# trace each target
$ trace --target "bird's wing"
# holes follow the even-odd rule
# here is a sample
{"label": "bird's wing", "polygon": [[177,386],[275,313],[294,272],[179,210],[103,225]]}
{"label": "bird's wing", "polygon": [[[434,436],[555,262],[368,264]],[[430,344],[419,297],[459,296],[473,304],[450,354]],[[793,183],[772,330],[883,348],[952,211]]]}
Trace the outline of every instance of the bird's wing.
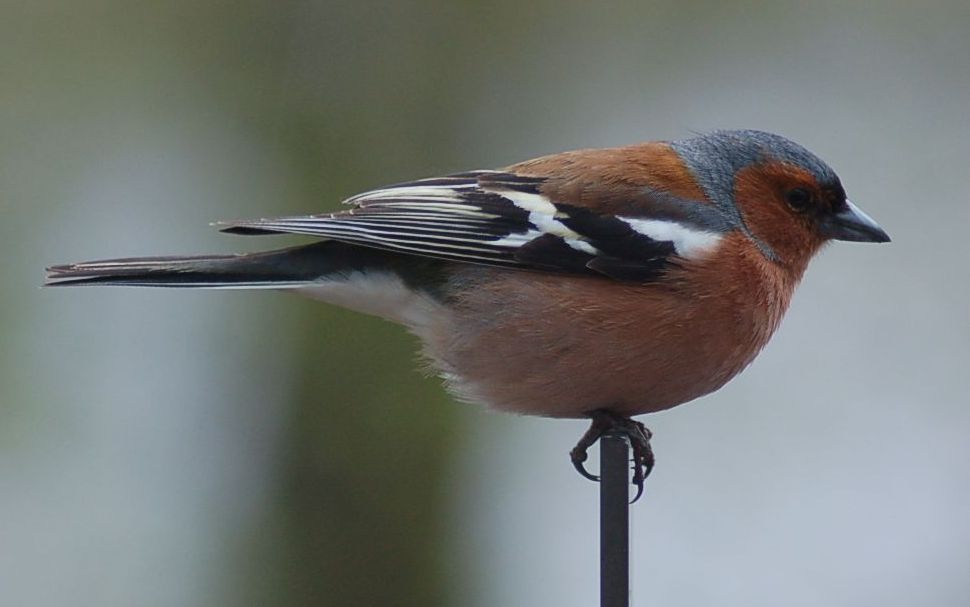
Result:
{"label": "bird's wing", "polygon": [[545,178],[498,171],[475,171],[399,184],[359,194],[345,201],[352,209],[328,214],[224,222],[221,230],[239,234],[289,233],[310,235],[387,250],[454,261],[505,267],[609,276],[617,280],[650,281],[660,274],[673,256],[682,255],[691,247],[717,235],[695,231],[667,219],[633,218],[598,213],[588,208],[550,199],[541,192]]}

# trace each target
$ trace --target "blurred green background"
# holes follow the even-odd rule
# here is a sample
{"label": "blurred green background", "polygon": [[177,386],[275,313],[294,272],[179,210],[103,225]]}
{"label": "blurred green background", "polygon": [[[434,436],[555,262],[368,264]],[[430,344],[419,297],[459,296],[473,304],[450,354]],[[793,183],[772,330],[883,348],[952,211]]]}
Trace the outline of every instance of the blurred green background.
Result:
{"label": "blurred green background", "polygon": [[970,278],[966,170],[970,149],[970,6],[965,2],[540,2],[84,1],[0,1],[0,336],[0,605],[590,605],[597,597],[596,490],[574,474],[565,456],[585,424],[502,416],[449,402],[436,381],[415,372],[414,340],[396,326],[290,296],[263,292],[173,292],[114,289],[40,290],[44,265],[124,255],[242,251],[284,244],[288,239],[242,239],[216,234],[208,221],[325,210],[356,191],[410,178],[499,165],[562,149],[681,137],[713,128],[760,128],[785,134],[817,152],[838,170],[851,196],[893,234],[889,247],[834,245],[812,266],[779,335],[750,370],[718,394],[649,419],[660,463],[634,516],[634,603],[638,605],[957,605],[970,601],[970,471],[970,381]]}

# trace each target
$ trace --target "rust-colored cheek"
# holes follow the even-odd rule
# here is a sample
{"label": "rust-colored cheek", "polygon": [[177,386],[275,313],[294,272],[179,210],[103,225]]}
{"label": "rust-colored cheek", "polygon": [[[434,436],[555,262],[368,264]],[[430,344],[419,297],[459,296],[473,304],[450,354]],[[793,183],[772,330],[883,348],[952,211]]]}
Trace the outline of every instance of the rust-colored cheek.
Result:
{"label": "rust-colored cheek", "polygon": [[808,218],[793,211],[784,201],[784,193],[789,188],[802,186],[816,189],[814,178],[805,170],[781,163],[748,166],[736,174],[734,191],[735,201],[744,222],[751,233],[768,245],[779,257],[782,262],[795,267],[804,268],[823,242]]}

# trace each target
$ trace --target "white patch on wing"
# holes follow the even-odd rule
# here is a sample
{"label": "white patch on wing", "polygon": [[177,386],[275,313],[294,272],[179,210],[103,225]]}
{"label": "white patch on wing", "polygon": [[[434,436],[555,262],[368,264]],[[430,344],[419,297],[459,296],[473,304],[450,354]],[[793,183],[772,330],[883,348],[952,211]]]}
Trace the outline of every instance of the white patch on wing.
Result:
{"label": "white patch on wing", "polygon": [[523,246],[534,239],[543,235],[543,232],[538,230],[531,229],[526,232],[522,233],[511,234],[495,241],[490,241],[489,244],[514,248]]}
{"label": "white patch on wing", "polygon": [[577,239],[582,237],[579,234],[568,228],[558,220],[552,216],[536,212],[532,212],[529,216],[529,221],[544,233],[553,234],[568,239]]}
{"label": "white patch on wing", "polygon": [[[519,248],[540,237],[551,232],[531,229],[524,233],[512,234],[498,240],[492,241],[488,244],[513,248]],[[592,255],[598,255],[600,252],[587,241],[576,238],[565,237],[563,240],[568,246],[578,251]]]}
{"label": "white patch on wing", "polygon": [[419,330],[430,325],[435,318],[441,315],[443,306],[428,294],[408,288],[398,275],[389,272],[367,271],[332,277],[297,288],[296,291],[312,298],[364,313],[381,317]]}
{"label": "white patch on wing", "polygon": [[702,230],[693,229],[673,221],[623,217],[618,217],[637,232],[655,240],[672,242],[678,255],[685,258],[692,258],[700,256],[710,251],[718,245],[721,239],[721,235],[716,233]]}
{"label": "white patch on wing", "polygon": [[512,190],[496,189],[490,189],[486,188],[486,191],[491,191],[509,200],[518,207],[531,213],[540,213],[550,217],[554,216],[557,211],[556,207],[547,199],[541,195],[522,192]]}
{"label": "white patch on wing", "polygon": [[565,239],[566,244],[572,248],[581,252],[593,255],[599,255],[600,251],[584,240],[570,239]]}
{"label": "white patch on wing", "polygon": [[574,248],[589,252],[582,244],[574,245],[571,241],[582,242],[582,236],[574,231],[568,228],[555,217],[559,210],[546,197],[536,194],[507,190],[496,189],[492,191],[511,201],[516,207],[529,212],[528,220],[533,225],[543,234],[551,234],[562,237]]}

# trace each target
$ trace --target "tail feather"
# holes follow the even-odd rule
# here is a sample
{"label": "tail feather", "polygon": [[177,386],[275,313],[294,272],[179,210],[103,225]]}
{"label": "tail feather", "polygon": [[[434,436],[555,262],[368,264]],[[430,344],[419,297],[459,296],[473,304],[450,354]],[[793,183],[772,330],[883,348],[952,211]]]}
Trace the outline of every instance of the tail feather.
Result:
{"label": "tail feather", "polygon": [[47,269],[45,286],[105,285],[198,288],[283,288],[311,283],[334,271],[334,260],[327,250],[332,243],[322,242],[309,245],[260,253],[232,255],[154,257],[114,259],[52,266]]}
{"label": "tail feather", "polygon": [[447,262],[435,259],[394,254],[386,251],[330,240],[308,245],[253,254],[131,258],[103,260],[53,266],[47,269],[46,286],[112,285],[183,288],[238,289],[294,289],[319,300],[415,327],[422,327],[443,316],[438,304],[448,281]]}

